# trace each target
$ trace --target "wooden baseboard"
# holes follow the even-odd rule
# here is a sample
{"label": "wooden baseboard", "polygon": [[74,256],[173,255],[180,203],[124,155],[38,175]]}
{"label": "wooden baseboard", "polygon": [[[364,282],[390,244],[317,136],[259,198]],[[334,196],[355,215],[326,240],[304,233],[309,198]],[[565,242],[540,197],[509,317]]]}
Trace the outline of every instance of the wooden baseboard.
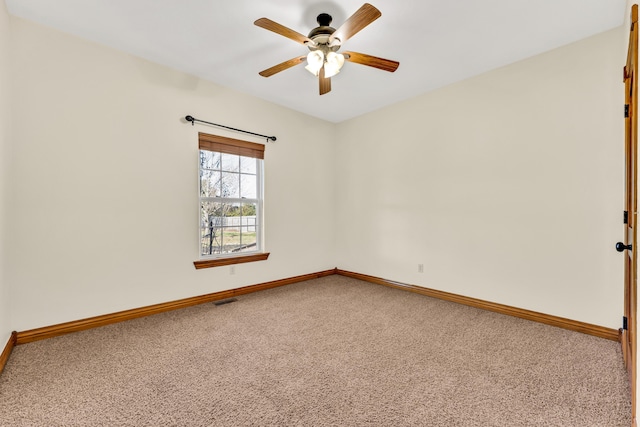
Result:
{"label": "wooden baseboard", "polygon": [[619,331],[612,329],[546,314],[450,293],[389,280],[336,268],[328,270],[214,293],[108,314],[25,331],[14,333],[0,358],[0,372],[7,360],[13,346],[84,330],[151,315],[223,299],[331,275],[337,274],[377,284],[421,294],[427,296],[512,316],[542,323],[615,341],[620,341]]}
{"label": "wooden baseboard", "polygon": [[108,314],[50,326],[18,332],[14,344],[18,345],[102,326],[133,319],[219,300],[250,293],[335,274],[337,269],[333,269],[324,271],[243,287],[164,303]]}
{"label": "wooden baseboard", "polygon": [[0,374],[2,373],[8,361],[10,355],[13,349],[16,344],[17,338],[17,332],[13,331],[7,343],[4,348],[4,349],[0,355]]}
{"label": "wooden baseboard", "polygon": [[620,335],[618,330],[613,329],[546,314],[518,308],[455,294],[389,280],[376,277],[343,270],[337,269],[336,274],[362,280],[368,282],[400,289],[440,299],[486,310],[508,315],[541,323],[616,341],[620,341]]}

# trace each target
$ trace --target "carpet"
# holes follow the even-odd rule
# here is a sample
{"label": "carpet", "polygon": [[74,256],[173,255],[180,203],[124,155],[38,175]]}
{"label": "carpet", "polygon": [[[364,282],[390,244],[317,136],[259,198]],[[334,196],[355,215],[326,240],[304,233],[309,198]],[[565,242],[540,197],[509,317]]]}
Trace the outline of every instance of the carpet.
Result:
{"label": "carpet", "polygon": [[508,426],[552,426],[601,427],[631,426],[630,392],[619,343],[575,332],[335,275],[237,297],[237,301],[222,305],[206,304],[31,343],[16,347],[0,379],[0,426]]}

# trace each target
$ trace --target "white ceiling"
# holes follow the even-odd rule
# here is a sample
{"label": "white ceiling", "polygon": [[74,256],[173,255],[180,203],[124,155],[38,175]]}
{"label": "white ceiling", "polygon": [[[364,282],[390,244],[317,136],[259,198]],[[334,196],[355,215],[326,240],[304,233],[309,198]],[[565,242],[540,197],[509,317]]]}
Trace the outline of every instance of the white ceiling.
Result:
{"label": "white ceiling", "polygon": [[289,39],[253,25],[257,18],[266,17],[305,35],[316,25],[315,17],[324,11],[334,16],[332,26],[336,28],[363,4],[364,0],[342,0],[338,2],[317,0],[5,0],[11,14],[73,34],[197,76],[216,83],[328,121],[339,122],[443,86],[622,25],[626,7],[625,0],[370,0],[383,13],[381,17],[345,43],[343,49],[400,61],[400,66],[394,74],[353,63],[346,63],[340,74],[332,78],[332,92],[319,97],[317,80],[300,65],[267,78],[257,75],[259,71],[308,52],[307,48]]}

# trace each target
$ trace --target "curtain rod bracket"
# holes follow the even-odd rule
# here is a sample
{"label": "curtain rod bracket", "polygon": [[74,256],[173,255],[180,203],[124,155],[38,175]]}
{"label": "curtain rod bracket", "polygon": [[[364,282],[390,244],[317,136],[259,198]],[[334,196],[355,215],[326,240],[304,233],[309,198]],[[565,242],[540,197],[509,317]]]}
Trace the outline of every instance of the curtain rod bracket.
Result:
{"label": "curtain rod bracket", "polygon": [[185,116],[185,121],[191,122],[192,126],[197,122],[205,123],[211,125],[228,129],[235,131],[244,133],[252,135],[266,138],[266,143],[270,140],[274,142],[278,139],[274,136],[269,136],[260,134],[239,129],[223,125],[213,123],[197,119],[190,115]]}

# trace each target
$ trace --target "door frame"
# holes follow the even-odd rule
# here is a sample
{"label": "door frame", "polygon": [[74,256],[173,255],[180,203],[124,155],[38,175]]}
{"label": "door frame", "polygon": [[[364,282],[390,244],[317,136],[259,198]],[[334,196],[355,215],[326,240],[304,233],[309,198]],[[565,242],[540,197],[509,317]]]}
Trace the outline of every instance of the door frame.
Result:
{"label": "door frame", "polygon": [[624,362],[628,372],[630,384],[633,425],[637,427],[636,412],[637,348],[637,249],[637,182],[638,177],[637,168],[637,127],[638,123],[637,106],[638,48],[638,5],[634,4],[631,9],[631,17],[627,58],[623,73],[623,79],[625,87],[625,216],[624,237],[625,245],[631,245],[624,255],[624,308],[625,326],[621,330],[621,343]]}

